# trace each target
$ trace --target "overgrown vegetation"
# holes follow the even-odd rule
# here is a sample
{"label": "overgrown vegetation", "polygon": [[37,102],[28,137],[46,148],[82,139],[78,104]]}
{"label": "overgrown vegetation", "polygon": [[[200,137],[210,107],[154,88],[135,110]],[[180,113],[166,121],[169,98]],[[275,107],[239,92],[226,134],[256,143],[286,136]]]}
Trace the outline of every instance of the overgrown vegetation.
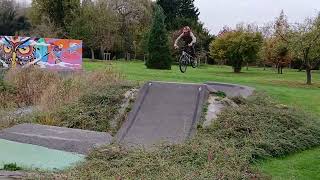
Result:
{"label": "overgrown vegetation", "polygon": [[235,179],[266,178],[254,169],[251,168],[251,164],[263,159],[271,157],[279,157],[320,145],[320,124],[312,117],[296,109],[276,104],[266,96],[257,95],[247,100],[241,99],[240,107],[225,110],[214,123],[212,126],[206,129],[199,129],[195,138],[186,144],[171,146],[160,146],[156,151],[128,151],[116,145],[102,148],[94,152],[88,157],[87,162],[75,168],[63,173],[63,177],[68,177],[72,179],[103,179],[107,178],[112,179],[181,179]]}
{"label": "overgrown vegetation", "polygon": [[9,164],[5,164],[3,168],[3,170],[10,171],[15,171],[22,170],[22,168],[16,165],[18,164],[14,163],[11,163]]}
{"label": "overgrown vegetation", "polygon": [[[25,122],[33,122],[48,125],[52,125],[100,131],[113,131],[110,125],[110,121],[114,120],[123,101],[125,92],[134,87],[128,82],[124,81],[120,74],[107,70],[87,73],[83,72],[76,72],[68,74],[60,74],[56,72],[50,72],[43,70],[32,68],[31,69],[11,70],[5,76],[4,80],[0,80],[0,108],[10,111],[27,107],[34,107],[34,112],[30,114],[20,117],[10,117],[10,112],[6,120],[1,119],[3,120],[1,127],[11,126],[18,123]],[[15,113],[11,113],[13,116]]]}

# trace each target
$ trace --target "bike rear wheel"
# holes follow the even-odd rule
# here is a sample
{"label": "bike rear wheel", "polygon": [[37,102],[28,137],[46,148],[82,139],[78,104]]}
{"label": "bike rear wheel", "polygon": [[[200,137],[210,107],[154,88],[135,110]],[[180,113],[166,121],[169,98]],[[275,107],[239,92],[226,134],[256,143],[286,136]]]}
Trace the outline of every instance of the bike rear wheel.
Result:
{"label": "bike rear wheel", "polygon": [[179,63],[179,67],[181,72],[184,73],[186,72],[188,64],[188,60],[186,56],[182,55],[180,58]]}
{"label": "bike rear wheel", "polygon": [[193,68],[197,68],[198,67],[198,63],[197,59],[194,59],[194,57],[191,63],[191,65]]}

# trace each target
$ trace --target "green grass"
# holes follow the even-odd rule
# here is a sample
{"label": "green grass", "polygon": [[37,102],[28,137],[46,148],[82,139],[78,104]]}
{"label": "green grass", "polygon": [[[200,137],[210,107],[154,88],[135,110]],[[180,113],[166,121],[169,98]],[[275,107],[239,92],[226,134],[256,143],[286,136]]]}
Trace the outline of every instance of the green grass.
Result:
{"label": "green grass", "polygon": [[[257,91],[261,91],[265,92],[279,102],[288,105],[303,109],[316,115],[320,115],[320,71],[313,71],[313,85],[309,86],[305,85],[305,73],[294,70],[285,70],[283,75],[276,74],[275,70],[271,69],[264,70],[260,68],[250,68],[248,72],[244,68],[243,73],[237,74],[232,73],[232,69],[230,67],[222,66],[212,66],[206,65],[196,69],[189,68],[186,74],[180,73],[177,66],[173,66],[172,71],[164,70],[152,70],[146,69],[142,62],[125,62],[121,61],[113,62],[97,62],[91,63],[86,61],[83,67],[87,70],[103,69],[107,67],[116,69],[124,74],[127,79],[141,82],[150,81],[162,81],[189,82],[200,83],[214,81],[221,82],[234,83],[251,86],[257,89]],[[320,162],[319,158],[320,154],[320,147],[312,150],[302,152],[284,159],[277,159],[264,162],[259,165],[259,167],[262,171],[276,179],[301,179],[298,177],[317,177]],[[292,167],[289,171],[288,167]]]}
{"label": "green grass", "polygon": [[272,176],[273,179],[296,179],[303,180],[320,179],[320,149],[316,149],[314,150],[310,150],[306,151],[303,153],[295,154],[288,157],[276,159],[271,160],[266,162],[259,165],[260,170],[266,174]]}
{"label": "green grass", "polygon": [[255,87],[258,91],[262,91],[266,92],[277,100],[284,104],[291,105],[298,107],[301,107],[305,110],[320,115],[320,98],[319,94],[320,90],[320,72],[318,71],[313,73],[313,85],[309,86],[305,85],[305,73],[294,70],[285,70],[283,75],[279,75],[272,69],[268,69],[264,71],[260,68],[250,68],[249,71],[243,70],[243,73],[237,74],[232,73],[231,67],[223,66],[201,66],[200,68],[196,69],[189,68],[186,74],[180,73],[177,66],[173,66],[172,70],[154,70],[146,69],[142,62],[129,62],[117,61],[112,63],[100,62],[96,62],[92,63],[88,62],[84,62],[84,68],[88,70],[101,69],[108,67],[117,69],[125,75],[127,79],[142,82],[153,80],[154,81],[163,81],[186,82],[203,83],[212,81],[234,83]]}

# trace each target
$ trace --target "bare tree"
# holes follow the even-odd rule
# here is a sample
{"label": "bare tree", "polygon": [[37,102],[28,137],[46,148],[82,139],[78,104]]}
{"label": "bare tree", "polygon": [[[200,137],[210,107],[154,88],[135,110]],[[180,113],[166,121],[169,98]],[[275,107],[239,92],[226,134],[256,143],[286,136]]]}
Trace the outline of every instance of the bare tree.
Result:
{"label": "bare tree", "polygon": [[290,45],[290,48],[293,54],[297,57],[301,59],[306,68],[307,82],[308,85],[312,84],[312,69],[314,69],[320,62],[320,14],[315,18],[307,18],[304,23],[299,23],[295,24],[292,28],[292,30],[290,33],[290,38],[288,38],[288,41]]}

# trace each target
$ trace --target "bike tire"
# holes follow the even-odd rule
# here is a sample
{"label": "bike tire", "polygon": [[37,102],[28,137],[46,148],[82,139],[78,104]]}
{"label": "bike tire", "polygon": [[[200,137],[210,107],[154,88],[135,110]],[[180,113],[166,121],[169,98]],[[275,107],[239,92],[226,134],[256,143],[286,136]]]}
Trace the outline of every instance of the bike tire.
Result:
{"label": "bike tire", "polygon": [[187,71],[188,61],[186,57],[185,56],[181,56],[179,62],[179,67],[181,72],[184,73]]}
{"label": "bike tire", "polygon": [[197,68],[198,66],[198,61],[195,59],[194,58],[191,64],[191,65],[193,68]]}

